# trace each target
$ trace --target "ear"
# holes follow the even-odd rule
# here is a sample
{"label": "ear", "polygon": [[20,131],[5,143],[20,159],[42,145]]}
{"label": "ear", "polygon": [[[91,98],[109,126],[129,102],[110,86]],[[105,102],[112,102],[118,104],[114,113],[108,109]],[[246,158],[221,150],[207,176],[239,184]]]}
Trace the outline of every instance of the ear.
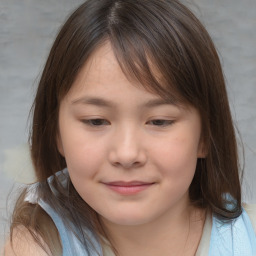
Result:
{"label": "ear", "polygon": [[63,146],[62,140],[60,135],[58,131],[56,139],[57,147],[58,150],[60,154],[64,157],[65,157]]}
{"label": "ear", "polygon": [[198,150],[197,157],[200,158],[206,158],[206,157],[208,153],[208,152],[205,146],[204,140],[201,138],[198,146]]}

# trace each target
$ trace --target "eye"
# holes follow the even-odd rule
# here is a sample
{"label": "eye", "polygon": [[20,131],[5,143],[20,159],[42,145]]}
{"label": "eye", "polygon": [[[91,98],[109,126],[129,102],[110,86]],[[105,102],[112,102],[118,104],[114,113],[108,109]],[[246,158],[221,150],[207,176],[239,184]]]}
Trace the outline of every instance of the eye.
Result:
{"label": "eye", "polygon": [[147,122],[147,124],[155,126],[159,126],[163,127],[171,125],[174,123],[174,120],[170,120],[158,119],[154,119],[156,120],[151,120]]}
{"label": "eye", "polygon": [[97,118],[95,119],[82,120],[82,122],[90,126],[95,126],[95,127],[107,125],[111,124],[108,122],[110,121],[108,121],[104,119]]}

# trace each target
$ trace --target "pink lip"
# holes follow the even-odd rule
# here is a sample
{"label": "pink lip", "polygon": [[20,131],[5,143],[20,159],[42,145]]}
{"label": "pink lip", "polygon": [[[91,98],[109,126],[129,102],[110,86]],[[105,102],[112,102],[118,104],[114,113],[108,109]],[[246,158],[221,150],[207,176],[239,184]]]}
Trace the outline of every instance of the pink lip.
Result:
{"label": "pink lip", "polygon": [[114,182],[102,183],[104,184],[110,189],[120,194],[125,195],[133,195],[138,193],[148,188],[154,184],[154,183],[143,182],[139,181],[132,181],[128,182],[120,181],[116,181]]}

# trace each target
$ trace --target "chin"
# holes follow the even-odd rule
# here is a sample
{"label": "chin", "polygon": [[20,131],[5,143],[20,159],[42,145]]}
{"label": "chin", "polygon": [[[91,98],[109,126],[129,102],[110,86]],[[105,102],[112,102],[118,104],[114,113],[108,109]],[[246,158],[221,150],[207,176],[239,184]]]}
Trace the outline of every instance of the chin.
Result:
{"label": "chin", "polygon": [[110,216],[103,215],[102,217],[108,222],[112,223],[116,225],[127,226],[136,226],[145,224],[149,222],[150,222],[150,218],[146,216],[145,217],[145,212],[144,214],[138,213],[139,214],[133,213],[128,214],[126,211],[126,213],[112,214],[110,218]]}

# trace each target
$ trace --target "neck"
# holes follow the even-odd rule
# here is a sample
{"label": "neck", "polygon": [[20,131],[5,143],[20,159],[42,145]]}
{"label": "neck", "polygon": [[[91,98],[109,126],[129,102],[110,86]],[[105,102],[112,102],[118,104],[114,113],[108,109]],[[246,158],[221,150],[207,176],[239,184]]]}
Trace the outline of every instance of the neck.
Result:
{"label": "neck", "polygon": [[195,253],[200,241],[204,224],[205,216],[205,211],[196,208],[192,206],[188,206],[177,210],[170,215],[163,216],[156,221],[153,221],[149,223],[133,226],[122,226],[111,223],[103,219],[103,224],[107,232],[111,242],[117,251],[119,256],[137,255],[144,256],[159,255],[166,256],[174,255],[195,255]]}

